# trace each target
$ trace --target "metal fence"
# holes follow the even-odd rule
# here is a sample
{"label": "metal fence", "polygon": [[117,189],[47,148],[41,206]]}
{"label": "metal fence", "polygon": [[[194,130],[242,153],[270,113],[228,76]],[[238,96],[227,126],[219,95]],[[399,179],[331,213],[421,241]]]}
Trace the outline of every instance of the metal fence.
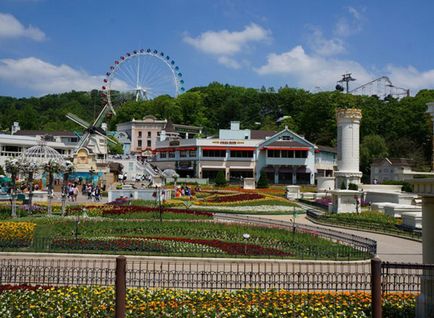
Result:
{"label": "metal fence", "polygon": [[216,214],[215,215],[215,219],[236,222],[240,222],[254,224],[264,226],[281,228],[290,230],[293,229],[298,232],[303,233],[307,233],[315,235],[319,237],[350,246],[362,252],[366,252],[372,256],[376,255],[377,247],[377,242],[371,239],[322,227],[314,226],[303,224],[298,224],[294,222],[267,219],[258,217],[253,217],[240,215]]}
{"label": "metal fence", "polygon": [[[127,287],[196,289],[218,290],[259,289],[281,289],[297,291],[353,291],[370,290],[370,282],[369,261],[353,262],[310,262],[288,261],[264,261],[260,262],[235,260],[187,260],[152,260],[131,260],[127,262],[126,279]],[[110,260],[32,259],[1,259],[0,264],[0,284],[51,285],[55,286],[70,285],[113,285],[115,281],[115,259]]]}
{"label": "metal fence", "polygon": [[[65,257],[44,259],[18,258],[13,256],[0,258],[0,285],[42,285],[46,286],[89,285],[116,286],[116,291],[125,297],[125,287],[166,288],[193,290],[201,289],[206,290],[274,289],[294,291],[351,292],[362,291],[371,292],[372,317],[381,317],[382,311],[388,317],[388,306],[382,301],[399,291],[398,300],[404,304],[418,296],[416,309],[420,317],[434,317],[433,305],[434,265],[391,263],[382,263],[377,258],[370,261],[346,262],[272,261],[195,259],[181,260],[156,258],[140,259],[130,258],[127,263],[124,257],[105,259],[76,259]],[[404,317],[416,315],[414,307],[406,305],[408,311]],[[119,270],[120,258],[123,259],[124,270]],[[404,295],[410,295],[409,300]]]}

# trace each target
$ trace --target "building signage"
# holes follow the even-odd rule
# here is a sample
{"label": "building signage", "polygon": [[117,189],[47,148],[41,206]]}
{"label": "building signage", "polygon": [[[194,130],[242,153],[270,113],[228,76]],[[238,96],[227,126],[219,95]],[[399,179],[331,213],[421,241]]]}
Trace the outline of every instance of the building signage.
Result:
{"label": "building signage", "polygon": [[213,144],[222,144],[226,145],[239,144],[244,144],[244,141],[212,141]]}
{"label": "building signage", "polygon": [[169,145],[172,146],[179,146],[180,142],[179,140],[173,140],[169,142]]}

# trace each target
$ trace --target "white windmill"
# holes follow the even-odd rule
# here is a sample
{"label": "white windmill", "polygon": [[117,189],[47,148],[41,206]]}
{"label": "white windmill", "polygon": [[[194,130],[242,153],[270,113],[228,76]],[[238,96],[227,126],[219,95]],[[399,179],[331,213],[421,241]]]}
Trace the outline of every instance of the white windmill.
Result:
{"label": "white windmill", "polygon": [[76,147],[76,152],[81,148],[85,148],[97,155],[107,155],[108,151],[107,146],[107,141],[117,143],[117,141],[107,136],[105,130],[101,127],[106,116],[109,112],[115,114],[114,109],[107,103],[102,110],[92,124],[91,124],[75,115],[71,113],[66,114],[66,117],[71,120],[85,129],[84,133],[81,137],[79,142]]}

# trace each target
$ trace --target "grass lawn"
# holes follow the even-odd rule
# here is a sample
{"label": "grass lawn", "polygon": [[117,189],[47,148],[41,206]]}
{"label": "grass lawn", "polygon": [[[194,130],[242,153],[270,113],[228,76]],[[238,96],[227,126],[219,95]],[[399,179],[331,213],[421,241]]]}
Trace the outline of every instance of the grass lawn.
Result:
{"label": "grass lawn", "polygon": [[[225,223],[179,220],[168,220],[161,222],[152,219],[138,221],[109,219],[81,218],[78,227],[79,236],[75,239],[75,233],[77,225],[75,218],[50,217],[38,218],[27,217],[19,220],[36,223],[33,244],[27,250],[62,251],[74,251],[98,253],[122,251],[128,253],[147,255],[200,256],[225,257],[266,257],[314,259],[363,259],[369,256],[350,247],[338,244],[318,237],[309,233],[294,233],[281,229],[274,229],[230,223]],[[243,237],[244,232],[250,234],[249,240],[245,241]]]}

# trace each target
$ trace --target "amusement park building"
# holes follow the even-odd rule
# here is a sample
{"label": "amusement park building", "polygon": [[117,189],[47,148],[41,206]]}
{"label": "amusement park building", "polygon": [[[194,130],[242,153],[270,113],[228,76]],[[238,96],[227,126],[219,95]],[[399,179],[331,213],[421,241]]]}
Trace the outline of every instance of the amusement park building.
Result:
{"label": "amusement park building", "polygon": [[13,134],[0,134],[0,165],[4,165],[6,160],[19,156],[29,148],[38,145],[43,138],[47,145],[55,150],[67,158],[72,158],[75,146],[79,139],[72,132],[64,131],[51,131],[53,132],[30,130],[19,130],[19,123],[14,123],[12,130]]}
{"label": "amusement park building", "polygon": [[190,139],[201,133],[201,127],[185,125],[175,124],[167,120],[158,120],[155,116],[149,115],[140,120],[133,119],[132,121],[117,124],[117,134],[126,134],[130,141],[129,149],[129,153],[124,152],[125,155],[134,154],[146,157],[151,157],[156,147],[156,141],[168,139]]}
{"label": "amusement park building", "polygon": [[280,132],[276,132],[241,129],[239,122],[231,122],[231,129],[220,129],[218,138],[200,138],[177,140],[165,140],[156,143],[154,163],[161,169],[175,169],[181,177],[215,178],[219,170],[224,172],[227,180],[235,180],[246,177],[259,179],[261,171],[265,172],[271,183],[298,184],[314,184],[316,175],[325,176],[332,176],[336,165],[336,152],[333,148],[318,147],[301,136],[286,128]]}

